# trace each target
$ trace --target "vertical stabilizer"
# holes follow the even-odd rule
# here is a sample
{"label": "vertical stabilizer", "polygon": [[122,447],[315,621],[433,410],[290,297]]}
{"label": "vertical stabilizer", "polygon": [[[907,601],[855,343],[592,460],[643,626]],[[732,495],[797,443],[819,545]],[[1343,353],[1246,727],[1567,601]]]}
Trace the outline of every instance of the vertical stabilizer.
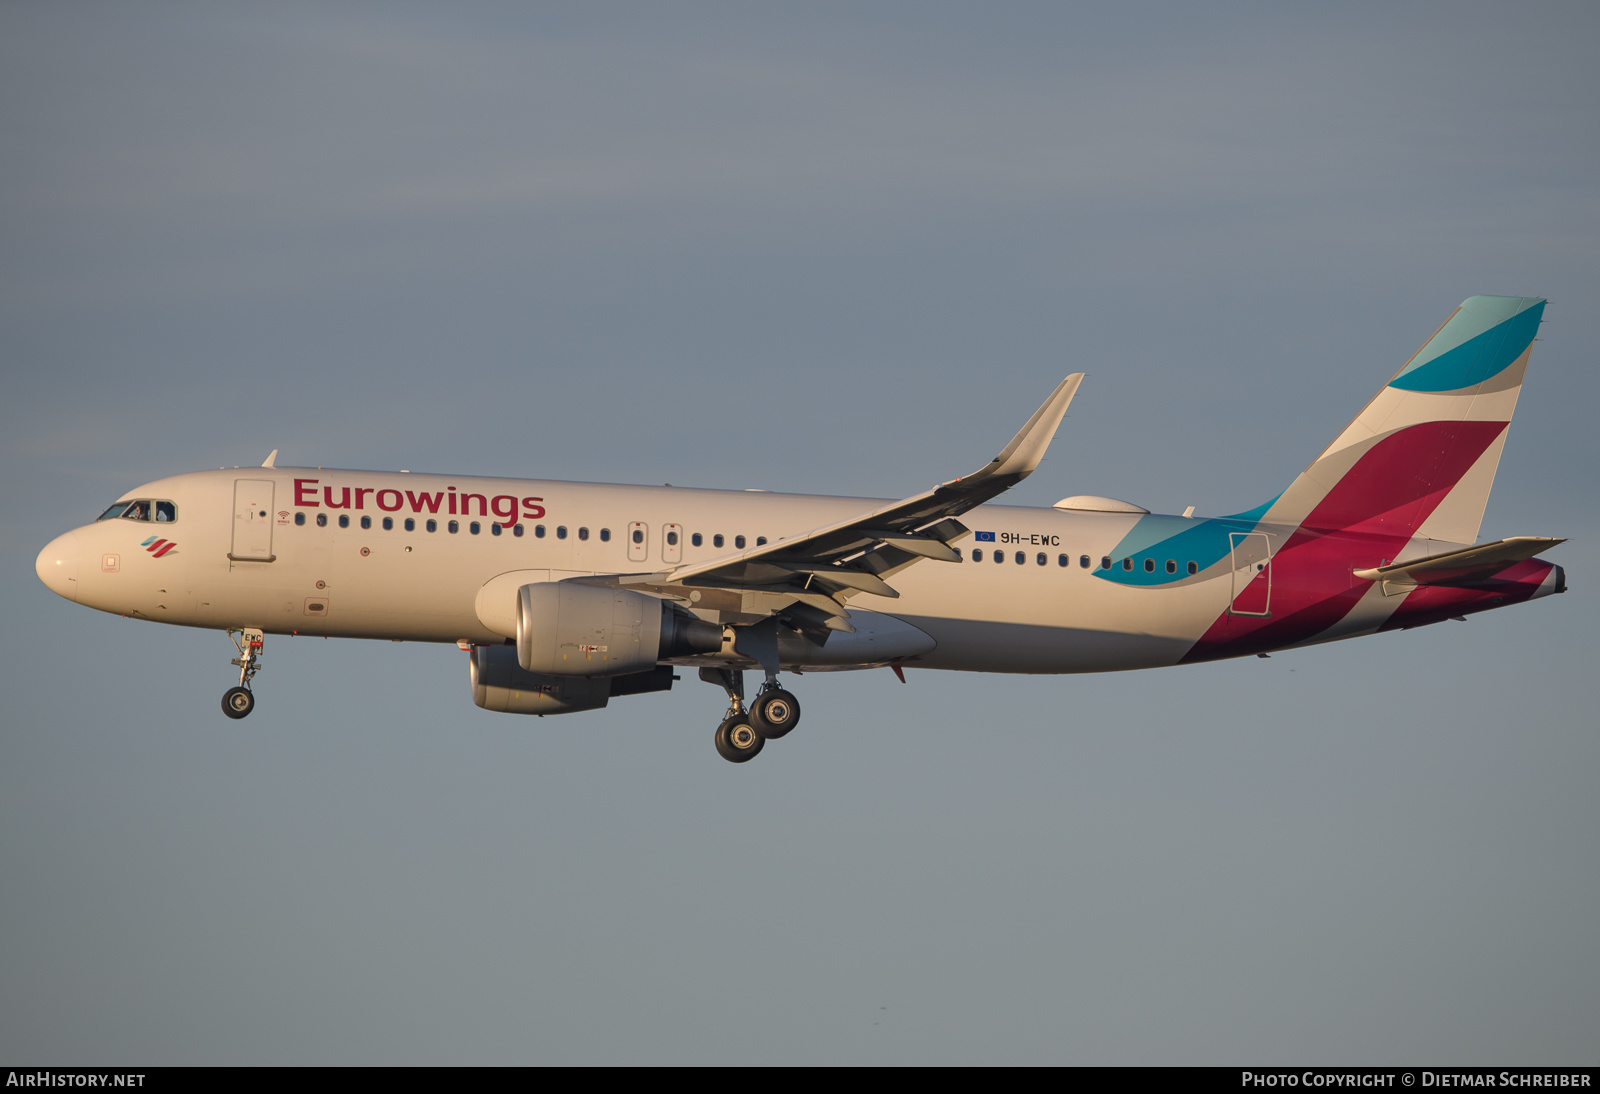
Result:
{"label": "vertical stabilizer", "polygon": [[1543,298],[1475,296],[1464,301],[1458,309],[1336,439],[1273,504],[1265,517],[1266,522],[1326,530],[1346,529],[1470,544],[1476,539],[1545,302]]}

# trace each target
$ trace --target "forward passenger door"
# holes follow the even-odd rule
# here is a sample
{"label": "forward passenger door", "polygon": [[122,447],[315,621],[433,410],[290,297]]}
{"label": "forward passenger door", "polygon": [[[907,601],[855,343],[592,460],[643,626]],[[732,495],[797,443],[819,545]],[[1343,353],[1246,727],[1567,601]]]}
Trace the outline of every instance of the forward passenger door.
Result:
{"label": "forward passenger door", "polygon": [[272,480],[240,479],[235,482],[233,513],[232,543],[229,558],[235,561],[274,561],[272,516],[274,500],[274,484]]}

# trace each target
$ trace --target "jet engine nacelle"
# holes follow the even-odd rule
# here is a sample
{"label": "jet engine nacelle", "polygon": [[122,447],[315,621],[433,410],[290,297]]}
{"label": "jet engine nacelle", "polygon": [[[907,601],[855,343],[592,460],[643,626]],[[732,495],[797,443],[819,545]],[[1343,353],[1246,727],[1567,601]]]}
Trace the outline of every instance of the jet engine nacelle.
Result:
{"label": "jet engine nacelle", "polygon": [[527,672],[564,677],[607,677],[649,671],[664,659],[719,651],[722,643],[722,630],[660,600],[641,593],[605,586],[559,582],[526,584],[518,589],[516,661]]}
{"label": "jet engine nacelle", "polygon": [[516,650],[506,646],[482,646],[474,649],[471,665],[472,700],[478,706],[491,711],[543,715],[567,713],[606,707],[610,695],[610,680],[606,678],[559,677],[528,672],[517,663]]}
{"label": "jet engine nacelle", "polygon": [[546,675],[526,671],[518,665],[516,649],[509,646],[480,646],[474,649],[470,667],[473,701],[478,706],[491,711],[523,714],[548,715],[604,708],[610,697],[670,690],[675,677],[670,666],[653,667],[647,672],[615,677],[579,677]]}

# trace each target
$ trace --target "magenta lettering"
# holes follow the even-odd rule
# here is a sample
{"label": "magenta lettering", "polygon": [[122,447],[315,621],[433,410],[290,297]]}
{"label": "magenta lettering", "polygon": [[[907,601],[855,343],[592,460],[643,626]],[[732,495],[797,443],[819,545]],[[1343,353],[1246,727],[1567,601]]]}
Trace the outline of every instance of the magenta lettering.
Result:
{"label": "magenta lettering", "polygon": [[[379,508],[388,512],[398,511],[402,506],[402,499],[400,491],[394,489],[387,488],[376,491],[376,503]],[[393,504],[386,503],[385,495],[393,495]]]}
{"label": "magenta lettering", "polygon": [[[320,480],[316,479],[294,479],[295,506],[317,507],[319,503],[316,498],[314,487]],[[309,489],[310,497],[306,496]]]}
{"label": "magenta lettering", "polygon": [[350,487],[347,486],[342,488],[342,501],[336,504],[333,500],[332,492],[334,488],[330,486],[324,486],[324,497],[326,506],[330,508],[342,508],[346,509],[350,508]]}
{"label": "magenta lettering", "polygon": [[424,493],[418,494],[408,490],[405,492],[413,512],[420,513],[424,511],[424,505],[427,512],[438,514],[443,495],[442,491],[431,494]]}

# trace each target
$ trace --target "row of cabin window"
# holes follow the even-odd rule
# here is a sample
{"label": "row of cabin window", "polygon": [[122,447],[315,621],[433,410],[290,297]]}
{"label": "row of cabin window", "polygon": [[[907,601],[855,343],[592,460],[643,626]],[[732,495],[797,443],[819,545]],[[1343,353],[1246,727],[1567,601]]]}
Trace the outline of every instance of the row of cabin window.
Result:
{"label": "row of cabin window", "polygon": [[[1062,568],[1071,567],[1072,557],[1064,553],[1057,556],[1057,565]],[[1098,569],[1107,570],[1113,569],[1113,560],[1108,556],[1101,556]],[[971,552],[972,562],[984,562],[985,553],[984,549],[974,548]],[[1081,569],[1090,569],[1093,565],[1090,555],[1080,555],[1078,561]],[[1156,562],[1155,558],[1144,558],[1143,569],[1148,573],[1155,572]],[[1165,563],[1165,569],[1168,574],[1177,574],[1177,561],[1168,558]],[[1048,566],[1048,554],[1040,551],[1034,558],[1038,566]],[[1015,564],[1025,565],[1027,561],[1027,552],[1017,551],[1014,555]],[[1130,557],[1121,559],[1121,566],[1124,571],[1134,570],[1134,560]],[[994,563],[1004,563],[1005,551],[994,550],[992,554]],[[1187,574],[1192,575],[1198,574],[1198,564],[1190,560],[1187,564]]]}
{"label": "row of cabin window", "polygon": [[[438,531],[439,521],[430,518],[423,522],[424,529],[429,533]],[[372,529],[374,519],[367,514],[358,518],[361,529]],[[380,519],[382,530],[394,530],[395,518],[386,516]],[[590,528],[581,526],[576,531],[576,538],[586,542],[590,537]],[[339,528],[349,528],[352,520],[347,513],[336,517]],[[318,527],[326,527],[329,522],[327,513],[317,513],[314,521]],[[451,535],[460,531],[460,522],[451,519],[444,526]],[[495,521],[489,525],[490,534],[497,536],[502,535],[505,527]],[[600,528],[598,534],[599,541],[610,542],[612,535],[610,528]],[[565,526],[555,526],[555,538],[568,539],[569,529]],[[470,534],[477,535],[483,530],[479,521],[471,521],[467,526]],[[534,538],[544,538],[547,533],[546,527],[540,524],[533,527]],[[520,537],[525,534],[525,526],[519,523],[510,528],[512,536]],[[416,519],[403,518],[404,531],[416,531]],[[632,534],[633,542],[640,544],[644,543],[644,530],[634,529]],[[670,530],[666,536],[669,546],[677,546],[679,533]],[[712,537],[713,547],[724,547],[725,537],[716,533]],[[747,537],[738,535],[733,538],[736,549],[744,549]],[[306,513],[297,511],[294,521],[297,526],[306,525]],[[699,532],[690,536],[694,546],[703,546],[704,537]],[[757,537],[756,543],[759,547],[767,543],[766,537]]]}
{"label": "row of cabin window", "polygon": [[[431,533],[439,530],[440,522],[430,518],[423,522],[424,530]],[[359,517],[359,528],[370,530],[373,526],[373,518],[367,514]],[[402,520],[403,529],[408,532],[416,531],[418,521],[409,517]],[[450,520],[444,523],[448,533],[455,534],[460,531],[461,521]],[[337,517],[337,527],[348,529],[351,525],[351,518],[347,513]],[[470,534],[477,535],[482,532],[482,523],[473,520],[466,525]],[[380,525],[383,530],[394,530],[395,518],[386,516],[381,519]],[[504,534],[505,528],[497,522],[491,522],[489,526],[490,534],[497,536]],[[316,526],[325,527],[329,524],[328,513],[318,513],[315,517]],[[570,532],[566,526],[557,526],[555,530],[556,538],[565,540]],[[512,526],[510,531],[513,536],[520,537],[525,534],[525,526],[519,523]],[[581,540],[590,539],[590,528],[580,526],[577,530],[577,538]],[[534,525],[534,538],[545,538],[547,531],[544,525]],[[304,526],[306,522],[306,513],[297,511],[293,522],[298,526]],[[599,530],[600,541],[608,541],[612,538],[610,528],[603,528]]]}
{"label": "row of cabin window", "polygon": [[[745,535],[737,535],[732,538],[735,549],[745,549],[747,541]],[[713,548],[722,548],[725,544],[725,537],[721,534],[715,534],[711,536]],[[693,533],[690,538],[692,545],[698,547],[704,544],[704,536],[700,533]],[[667,541],[669,545],[675,546],[677,541],[675,532],[667,532]],[[756,546],[764,546],[769,541],[763,536],[757,536],[755,542]],[[635,542],[640,542],[640,533],[636,532]]]}

